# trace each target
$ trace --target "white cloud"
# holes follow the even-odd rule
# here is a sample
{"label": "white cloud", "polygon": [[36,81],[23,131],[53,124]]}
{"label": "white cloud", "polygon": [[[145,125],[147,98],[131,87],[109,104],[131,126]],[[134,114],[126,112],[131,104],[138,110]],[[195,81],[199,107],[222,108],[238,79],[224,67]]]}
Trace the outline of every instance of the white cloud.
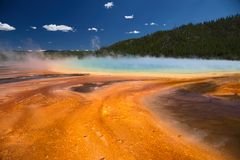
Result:
{"label": "white cloud", "polygon": [[16,30],[16,28],[12,26],[8,25],[10,24],[2,23],[0,21],[0,30],[3,31],[11,31]]}
{"label": "white cloud", "polygon": [[158,24],[154,22],[150,22],[152,23],[146,23],[143,25],[148,26],[150,25],[151,26],[158,26]]}
{"label": "white cloud", "polygon": [[104,3],[104,7],[107,9],[111,9],[114,5],[114,3],[113,2],[109,2],[105,4]]}
{"label": "white cloud", "polygon": [[153,26],[157,26],[158,24],[154,22],[151,22],[150,25]]}
{"label": "white cloud", "polygon": [[74,31],[72,27],[64,25],[61,25],[51,24],[49,25],[44,25],[43,28],[44,28],[48,31],[60,31],[65,32]]}
{"label": "white cloud", "polygon": [[163,24],[164,28],[167,24]]}
{"label": "white cloud", "polygon": [[98,29],[94,27],[90,28],[88,28],[88,31],[93,31],[98,32]]}
{"label": "white cloud", "polygon": [[34,30],[36,30],[38,28],[34,26],[29,27]]}
{"label": "white cloud", "polygon": [[124,16],[126,20],[127,19],[134,19],[134,15],[129,15],[131,16]]}
{"label": "white cloud", "polygon": [[126,33],[128,34],[139,34],[141,32],[139,31],[136,30],[132,31]]}
{"label": "white cloud", "polygon": [[102,29],[95,28],[97,27],[91,27],[93,28],[88,28],[88,31],[93,31],[97,32],[100,31],[104,31],[104,29],[100,28]]}

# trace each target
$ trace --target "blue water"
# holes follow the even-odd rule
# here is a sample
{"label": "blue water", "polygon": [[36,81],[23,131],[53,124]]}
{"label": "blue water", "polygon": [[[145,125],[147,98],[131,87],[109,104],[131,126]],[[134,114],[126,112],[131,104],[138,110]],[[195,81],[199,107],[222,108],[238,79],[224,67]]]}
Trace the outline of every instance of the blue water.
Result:
{"label": "blue water", "polygon": [[73,60],[67,64],[67,68],[77,70],[93,72],[102,72],[117,73],[121,72],[130,73],[153,73],[157,74],[164,73],[177,73],[181,74],[190,73],[198,73],[221,72],[240,72],[240,61],[216,60],[189,59],[162,58],[144,57],[120,57],[116,58],[110,57],[99,57],[101,58],[93,57],[88,57],[86,58]]}

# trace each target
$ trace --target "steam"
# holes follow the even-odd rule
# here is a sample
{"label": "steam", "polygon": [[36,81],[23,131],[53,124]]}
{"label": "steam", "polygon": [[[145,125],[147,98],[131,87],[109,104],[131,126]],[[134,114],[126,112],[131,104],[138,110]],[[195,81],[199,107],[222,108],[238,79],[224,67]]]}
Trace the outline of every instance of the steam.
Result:
{"label": "steam", "polygon": [[68,64],[69,64],[72,62],[77,60],[77,57],[71,56],[73,57],[62,58],[50,57],[45,55],[44,52],[40,51],[24,52],[3,51],[2,51],[0,51],[0,67],[3,66],[11,67],[20,69],[31,70],[40,70],[57,71],[61,72],[61,68],[62,68]]}
{"label": "steam", "polygon": [[100,49],[100,38],[97,36],[93,36],[95,37],[91,39],[91,43],[93,51],[94,50],[96,50]]}
{"label": "steam", "polygon": [[25,40],[20,41],[22,46],[17,48],[26,51],[14,51],[13,47],[8,43],[4,42],[0,42],[0,66],[4,66],[13,67],[21,69],[34,69],[47,70],[57,63],[62,63],[63,60],[65,60],[66,59],[59,60],[54,59],[50,56],[46,56],[40,46],[33,39],[29,38]]}
{"label": "steam", "polygon": [[31,51],[41,51],[42,50],[39,44],[35,42],[32,38],[27,38],[26,40],[22,41],[23,47],[24,50]]}
{"label": "steam", "polygon": [[[33,52],[14,52],[8,51],[0,52],[0,62],[2,58],[1,64],[5,63],[6,64],[21,64],[21,66],[27,66],[27,68],[31,68],[48,69],[54,66],[60,68],[64,68],[69,70],[82,71],[94,71],[110,73],[121,73],[119,72],[128,73],[147,73],[157,75],[161,75],[165,73],[170,74],[182,74],[203,73],[232,72],[236,72],[240,70],[240,65],[239,61],[217,60],[190,59],[165,58],[143,57],[123,57],[119,56],[115,57],[107,56],[104,57],[86,56],[79,59],[79,58],[75,56],[69,57],[63,57],[59,52],[59,56],[55,56],[50,53],[46,54],[40,50]],[[99,42],[97,38],[92,41],[94,47],[99,47]]]}

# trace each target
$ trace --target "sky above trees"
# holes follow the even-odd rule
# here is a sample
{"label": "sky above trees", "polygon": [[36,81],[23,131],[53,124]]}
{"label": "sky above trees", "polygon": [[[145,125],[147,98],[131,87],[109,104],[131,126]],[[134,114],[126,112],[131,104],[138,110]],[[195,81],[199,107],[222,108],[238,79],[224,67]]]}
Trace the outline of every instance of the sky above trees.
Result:
{"label": "sky above trees", "polygon": [[149,0],[114,0],[112,1],[98,0],[25,0],[0,0],[0,49],[29,50],[49,49],[66,50],[93,50],[103,46],[106,46],[121,40],[132,38],[140,37],[153,32],[161,30],[168,30],[183,24],[192,23],[197,23],[216,19],[240,13],[240,0]]}

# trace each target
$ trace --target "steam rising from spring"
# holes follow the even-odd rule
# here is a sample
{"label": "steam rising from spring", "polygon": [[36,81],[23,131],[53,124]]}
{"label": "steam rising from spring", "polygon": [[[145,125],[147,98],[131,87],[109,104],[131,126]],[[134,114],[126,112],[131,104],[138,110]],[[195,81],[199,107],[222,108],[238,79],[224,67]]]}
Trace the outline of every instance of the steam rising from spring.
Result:
{"label": "steam rising from spring", "polygon": [[170,73],[189,74],[196,73],[219,72],[236,72],[240,70],[240,61],[216,60],[190,59],[165,58],[145,57],[120,57],[109,57],[111,56],[102,57],[86,56],[82,58],[73,57],[57,58],[46,56],[44,52],[17,53],[11,52],[2,52],[0,54],[1,64],[10,65],[19,65],[24,68],[33,69],[46,69],[51,70],[60,71],[87,72],[95,72],[114,73],[118,73],[122,72],[127,73],[149,73],[153,74]]}

